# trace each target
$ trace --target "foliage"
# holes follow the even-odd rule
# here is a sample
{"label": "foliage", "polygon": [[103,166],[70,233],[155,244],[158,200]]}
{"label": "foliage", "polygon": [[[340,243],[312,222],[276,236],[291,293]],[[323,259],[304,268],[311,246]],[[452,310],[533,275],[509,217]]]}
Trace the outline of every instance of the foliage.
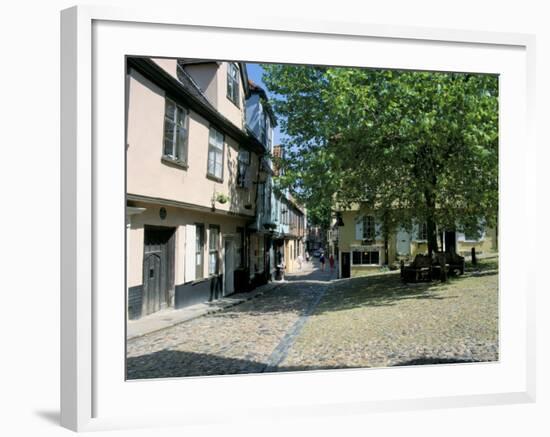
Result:
{"label": "foliage", "polygon": [[228,202],[229,200],[229,196],[226,196],[228,195],[222,193],[218,193],[216,196],[216,201],[222,204],[224,204]]}
{"label": "foliage", "polygon": [[276,98],[271,102],[280,119],[281,129],[286,134],[285,157],[280,164],[284,170],[279,182],[303,201],[318,221],[326,221],[331,208],[343,209],[358,203],[376,209],[389,230],[399,224],[410,225],[412,217],[427,222],[430,250],[436,249],[435,228],[475,230],[482,223],[492,227],[496,224],[498,208],[498,77],[491,75],[478,74],[380,70],[332,67],[299,66],[272,64],[264,66],[264,83]]}

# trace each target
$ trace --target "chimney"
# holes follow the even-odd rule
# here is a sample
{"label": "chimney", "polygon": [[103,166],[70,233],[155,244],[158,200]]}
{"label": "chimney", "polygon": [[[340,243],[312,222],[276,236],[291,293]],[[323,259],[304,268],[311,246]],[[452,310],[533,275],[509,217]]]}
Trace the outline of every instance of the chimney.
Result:
{"label": "chimney", "polygon": [[[273,154],[274,158],[283,158],[283,147],[280,145],[274,145],[273,148]],[[273,171],[275,176],[279,176],[279,167],[276,161],[275,160],[272,164]]]}

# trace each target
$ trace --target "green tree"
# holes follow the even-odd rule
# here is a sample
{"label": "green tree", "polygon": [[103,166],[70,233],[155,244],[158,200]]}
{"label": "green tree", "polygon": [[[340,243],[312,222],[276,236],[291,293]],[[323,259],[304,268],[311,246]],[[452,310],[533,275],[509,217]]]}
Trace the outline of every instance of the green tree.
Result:
{"label": "green tree", "polygon": [[398,224],[409,226],[413,218],[427,223],[429,252],[437,250],[436,228],[445,229],[477,230],[480,225],[494,226],[498,215],[498,78],[494,75],[459,73],[420,72],[331,67],[273,65],[264,65],[264,83],[275,96],[272,103],[280,118],[282,131],[286,134],[286,156],[281,164],[285,171],[279,183],[290,188],[310,209],[325,205],[319,212],[327,213],[327,205],[339,204],[342,208],[357,202],[377,210],[384,224],[386,235]]}

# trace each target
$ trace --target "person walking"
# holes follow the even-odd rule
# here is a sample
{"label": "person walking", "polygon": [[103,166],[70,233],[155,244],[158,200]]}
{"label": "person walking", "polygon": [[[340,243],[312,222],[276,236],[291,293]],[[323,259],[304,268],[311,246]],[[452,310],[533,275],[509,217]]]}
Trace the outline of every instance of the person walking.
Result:
{"label": "person walking", "polygon": [[333,273],[334,269],[335,262],[333,254],[331,254],[329,258],[329,262],[331,274]]}
{"label": "person walking", "polygon": [[321,271],[325,271],[325,263],[326,261],[324,253],[321,253],[320,257]]}
{"label": "person walking", "polygon": [[303,257],[301,254],[299,255],[298,255],[297,259],[298,263],[298,267],[300,271],[302,269]]}

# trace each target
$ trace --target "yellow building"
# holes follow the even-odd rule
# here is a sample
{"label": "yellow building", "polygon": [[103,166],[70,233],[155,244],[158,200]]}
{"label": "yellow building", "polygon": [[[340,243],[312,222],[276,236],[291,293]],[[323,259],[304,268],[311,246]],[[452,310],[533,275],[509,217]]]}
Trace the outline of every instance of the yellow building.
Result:
{"label": "yellow building", "polygon": [[[330,250],[338,254],[339,270],[339,277],[355,277],[377,272],[385,265],[395,265],[401,260],[412,260],[416,254],[428,253],[426,224],[420,223],[414,223],[411,230],[400,227],[389,234],[388,242],[384,241],[381,223],[372,211],[362,210],[358,208],[339,212],[343,226],[334,225],[329,233]],[[480,236],[471,236],[459,231],[452,231],[438,232],[438,242],[440,249],[449,251],[452,247],[460,255],[469,255],[473,247],[478,255],[498,252],[497,237],[495,229],[485,229]]]}

